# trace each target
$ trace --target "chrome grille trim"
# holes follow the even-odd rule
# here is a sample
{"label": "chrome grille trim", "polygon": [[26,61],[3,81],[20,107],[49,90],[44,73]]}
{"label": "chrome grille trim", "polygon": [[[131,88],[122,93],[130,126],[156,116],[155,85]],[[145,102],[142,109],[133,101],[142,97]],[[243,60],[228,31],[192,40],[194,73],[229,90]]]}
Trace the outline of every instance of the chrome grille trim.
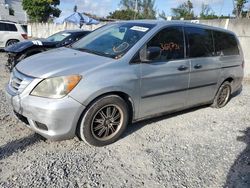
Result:
{"label": "chrome grille trim", "polygon": [[14,68],[12,73],[11,74],[9,85],[9,89],[16,94],[18,94],[22,93],[25,88],[29,85],[34,78],[21,73],[22,72],[20,72],[16,69]]}

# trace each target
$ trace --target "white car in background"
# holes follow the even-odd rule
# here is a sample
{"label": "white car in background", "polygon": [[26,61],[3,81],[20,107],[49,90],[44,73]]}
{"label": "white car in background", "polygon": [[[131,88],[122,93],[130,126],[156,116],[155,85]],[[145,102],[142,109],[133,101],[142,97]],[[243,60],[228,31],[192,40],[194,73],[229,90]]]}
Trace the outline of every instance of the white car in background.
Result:
{"label": "white car in background", "polygon": [[25,25],[18,24],[14,22],[6,21],[1,21],[0,19],[0,49],[3,48],[4,48],[18,42],[26,40],[28,38],[27,36],[27,32],[25,26]]}

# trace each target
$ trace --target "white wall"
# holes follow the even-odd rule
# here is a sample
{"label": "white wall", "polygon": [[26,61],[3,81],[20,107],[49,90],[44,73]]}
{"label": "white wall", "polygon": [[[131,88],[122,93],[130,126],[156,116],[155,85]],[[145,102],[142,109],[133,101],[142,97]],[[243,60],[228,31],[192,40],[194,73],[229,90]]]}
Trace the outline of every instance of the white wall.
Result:
{"label": "white wall", "polygon": [[[38,38],[45,38],[55,33],[60,31],[65,30],[79,29],[80,28],[76,25],[69,23],[65,23],[61,25],[57,25],[53,23],[32,23],[28,25],[28,33],[29,37]],[[91,30],[91,31],[95,29],[104,25],[106,23],[101,23],[97,25],[90,25],[92,26],[85,25],[80,29],[87,30]]]}

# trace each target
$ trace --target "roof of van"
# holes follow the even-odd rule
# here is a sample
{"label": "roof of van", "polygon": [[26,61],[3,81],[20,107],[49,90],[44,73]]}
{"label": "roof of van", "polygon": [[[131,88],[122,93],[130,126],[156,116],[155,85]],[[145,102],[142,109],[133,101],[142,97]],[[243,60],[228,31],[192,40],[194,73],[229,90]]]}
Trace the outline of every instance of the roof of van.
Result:
{"label": "roof of van", "polygon": [[87,32],[85,33],[92,32],[88,30],[77,29],[74,29],[70,30],[65,30],[61,32],[75,33]]}
{"label": "roof of van", "polygon": [[191,23],[190,21],[186,20],[187,21],[175,20],[168,21],[166,20],[130,20],[128,21],[123,21],[121,22],[134,23],[139,23],[150,24],[154,24],[159,26],[170,25],[176,25],[174,24],[185,26],[193,26],[203,28],[214,30],[220,31],[228,33],[235,34],[232,31],[228,30],[218,27],[211,26],[203,24],[197,23]]}

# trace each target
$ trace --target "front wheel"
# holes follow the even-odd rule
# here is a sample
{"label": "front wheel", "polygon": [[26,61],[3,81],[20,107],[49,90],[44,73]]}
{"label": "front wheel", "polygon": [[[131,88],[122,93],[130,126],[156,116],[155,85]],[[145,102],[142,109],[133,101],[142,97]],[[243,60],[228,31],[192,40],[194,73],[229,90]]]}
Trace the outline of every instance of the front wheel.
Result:
{"label": "front wheel", "polygon": [[117,141],[126,128],[128,123],[129,118],[128,114],[128,107],[126,103],[123,99],[115,95],[110,96],[106,96],[95,101],[88,109],[85,113],[80,122],[78,126],[77,133],[79,137],[87,143],[91,145],[98,146],[102,146],[110,144]]}
{"label": "front wheel", "polygon": [[225,106],[228,102],[230,100],[231,90],[231,86],[230,82],[227,81],[223,83],[220,87],[214,99],[214,101],[212,105],[212,107],[217,108],[221,108]]}

